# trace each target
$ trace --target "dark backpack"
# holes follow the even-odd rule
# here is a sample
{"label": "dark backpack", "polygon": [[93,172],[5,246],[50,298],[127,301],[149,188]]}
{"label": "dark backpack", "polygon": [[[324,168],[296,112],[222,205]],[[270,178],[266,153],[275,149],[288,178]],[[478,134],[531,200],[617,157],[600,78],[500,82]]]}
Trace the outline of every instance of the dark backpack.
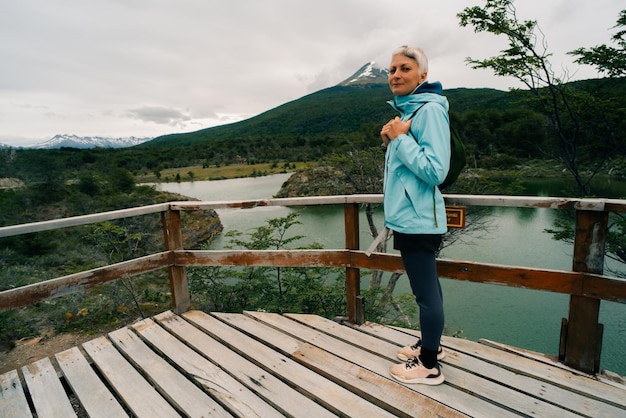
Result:
{"label": "dark backpack", "polygon": [[[451,147],[450,164],[449,172],[443,182],[438,186],[440,190],[443,190],[451,185],[456,181],[466,164],[466,151],[465,146],[459,135],[452,125],[450,123],[450,145]],[[410,116],[411,120],[423,105],[422,105]]]}

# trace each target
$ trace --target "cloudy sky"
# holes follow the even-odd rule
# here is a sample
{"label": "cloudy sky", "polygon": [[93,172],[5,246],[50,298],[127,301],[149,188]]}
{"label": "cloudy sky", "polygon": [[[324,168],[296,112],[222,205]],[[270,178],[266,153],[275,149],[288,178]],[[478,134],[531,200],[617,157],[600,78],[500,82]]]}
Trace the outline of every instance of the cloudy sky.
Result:
{"label": "cloudy sky", "polygon": [[[430,59],[430,80],[440,80],[445,87],[491,87],[505,90],[518,85],[512,79],[496,78],[487,70],[473,70],[464,63],[465,57],[484,58],[495,55],[506,46],[505,40],[486,34],[475,34],[471,28],[459,28],[457,14],[469,5],[482,5],[485,1],[361,0],[0,0],[0,144],[29,145],[47,140],[57,134],[118,137],[123,136],[152,137],[164,134],[191,131],[248,118],[305,95],[340,83],[370,60],[386,67],[391,50],[404,43],[423,47]],[[623,0],[516,0],[519,19],[536,19],[545,35],[556,73],[567,70],[572,80],[598,77],[593,68],[575,66],[565,52],[609,42],[620,10],[624,8]]]}

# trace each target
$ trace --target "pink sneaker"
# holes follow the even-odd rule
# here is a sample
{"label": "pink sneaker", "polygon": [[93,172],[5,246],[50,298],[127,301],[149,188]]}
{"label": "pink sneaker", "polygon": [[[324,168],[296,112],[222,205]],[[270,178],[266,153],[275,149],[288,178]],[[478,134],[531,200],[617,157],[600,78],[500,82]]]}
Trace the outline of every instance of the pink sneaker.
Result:
{"label": "pink sneaker", "polygon": [[434,368],[426,369],[416,356],[403,363],[394,365],[389,368],[389,372],[392,377],[397,380],[404,383],[412,384],[416,383],[430,385],[438,385],[444,382],[445,378],[438,363]]}
{"label": "pink sneaker", "polygon": [[[422,342],[419,337],[416,344],[404,347],[397,351],[397,358],[403,361],[406,361],[414,357],[419,357],[421,350]],[[442,360],[446,355],[442,347],[440,345],[437,354],[437,360]]]}

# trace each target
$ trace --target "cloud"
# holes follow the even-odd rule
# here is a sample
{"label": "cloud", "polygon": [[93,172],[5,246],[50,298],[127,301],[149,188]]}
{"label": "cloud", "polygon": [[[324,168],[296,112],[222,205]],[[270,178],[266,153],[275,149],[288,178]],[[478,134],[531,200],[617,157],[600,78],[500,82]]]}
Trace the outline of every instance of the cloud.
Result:
{"label": "cloud", "polygon": [[[71,0],[0,1],[0,115],[0,135],[18,137],[51,137],[60,132],[87,135],[151,136],[207,127],[250,117],[310,93],[340,83],[369,60],[387,66],[391,50],[404,43],[418,44],[426,50],[431,61],[431,78],[440,80],[445,87],[491,87],[505,89],[513,85],[513,80],[494,77],[490,72],[473,70],[464,63],[467,56],[478,59],[493,56],[507,45],[491,34],[476,34],[469,28],[460,28],[456,16],[464,7],[485,3],[478,0],[449,0],[426,4],[412,0],[270,0],[234,0],[223,2],[200,0],[94,0],[79,2]],[[538,19],[556,59],[555,69],[572,62],[564,53],[580,47],[606,43],[624,0],[600,0],[592,3],[581,0],[522,0],[515,2],[521,19]],[[575,74],[578,79],[595,75],[590,68]],[[31,107],[18,107],[15,103],[28,103]]]}
{"label": "cloud", "polygon": [[142,107],[131,109],[126,112],[129,117],[142,121],[165,125],[178,126],[191,119],[190,115],[176,109],[156,106],[142,106]]}

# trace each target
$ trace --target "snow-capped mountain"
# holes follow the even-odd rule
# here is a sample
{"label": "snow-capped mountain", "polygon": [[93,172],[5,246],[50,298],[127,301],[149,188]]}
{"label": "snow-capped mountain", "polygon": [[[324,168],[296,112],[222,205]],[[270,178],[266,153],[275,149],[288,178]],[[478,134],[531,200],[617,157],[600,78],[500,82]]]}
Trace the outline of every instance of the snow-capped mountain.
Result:
{"label": "snow-capped mountain", "polygon": [[388,70],[384,69],[372,61],[363,66],[354,74],[339,84],[342,86],[348,86],[362,84],[387,84],[388,80]]}
{"label": "snow-capped mountain", "polygon": [[49,140],[31,147],[30,148],[40,149],[71,148],[87,149],[96,148],[122,148],[134,146],[148,141],[154,138],[138,138],[133,136],[129,137],[116,138],[106,137],[82,137],[75,135],[70,135],[64,134],[62,135],[56,135]]}

